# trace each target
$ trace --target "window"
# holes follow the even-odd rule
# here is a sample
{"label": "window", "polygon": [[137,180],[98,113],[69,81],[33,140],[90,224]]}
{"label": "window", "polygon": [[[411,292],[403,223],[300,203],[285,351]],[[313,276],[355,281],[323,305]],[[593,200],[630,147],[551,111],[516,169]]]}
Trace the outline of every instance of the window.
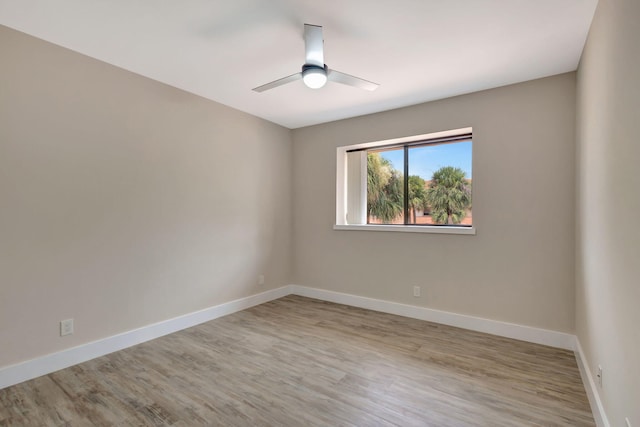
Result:
{"label": "window", "polygon": [[473,234],[472,205],[472,139],[471,128],[338,148],[338,159],[336,229],[362,229],[386,231],[410,231],[447,232],[461,234]]}

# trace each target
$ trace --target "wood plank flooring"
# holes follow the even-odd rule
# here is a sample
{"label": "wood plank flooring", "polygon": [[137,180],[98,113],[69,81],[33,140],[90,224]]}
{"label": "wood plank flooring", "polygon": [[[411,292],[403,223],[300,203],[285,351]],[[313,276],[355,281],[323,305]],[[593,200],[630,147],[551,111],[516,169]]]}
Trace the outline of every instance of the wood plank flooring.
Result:
{"label": "wood plank flooring", "polygon": [[0,391],[0,426],[391,426],[595,426],[573,353],[571,352],[401,317],[295,296],[289,296],[57,372]]}

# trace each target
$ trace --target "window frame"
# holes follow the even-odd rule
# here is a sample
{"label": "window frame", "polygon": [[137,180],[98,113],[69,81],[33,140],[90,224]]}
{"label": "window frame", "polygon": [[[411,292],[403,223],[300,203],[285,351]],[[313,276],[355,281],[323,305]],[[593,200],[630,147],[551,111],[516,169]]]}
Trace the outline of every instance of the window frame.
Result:
{"label": "window frame", "polygon": [[[348,195],[348,188],[349,184],[348,177],[350,172],[347,168],[347,157],[349,153],[378,148],[419,144],[429,141],[437,142],[438,138],[444,141],[463,135],[472,135],[472,127],[458,129],[419,135],[350,145],[337,147],[336,170],[336,221],[333,227],[336,230],[365,231],[402,232],[471,235],[476,235],[475,220],[471,227],[439,225],[387,224],[368,224],[364,223],[350,224],[347,217]],[[361,165],[360,182],[355,182],[355,187],[360,187],[360,194],[366,194],[366,165]],[[351,171],[352,177],[355,172]]]}

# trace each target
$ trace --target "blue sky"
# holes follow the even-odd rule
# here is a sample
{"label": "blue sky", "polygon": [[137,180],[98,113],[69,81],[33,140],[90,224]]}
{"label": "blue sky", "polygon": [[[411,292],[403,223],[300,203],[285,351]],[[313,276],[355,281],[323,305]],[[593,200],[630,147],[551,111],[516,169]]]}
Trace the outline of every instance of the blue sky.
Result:
{"label": "blue sky", "polygon": [[[426,180],[430,180],[435,171],[444,166],[453,166],[462,169],[466,174],[467,178],[472,178],[472,141],[465,142],[442,144],[410,148],[409,153],[409,175],[418,175]],[[397,170],[403,172],[403,149],[381,152],[381,157],[389,160]]]}

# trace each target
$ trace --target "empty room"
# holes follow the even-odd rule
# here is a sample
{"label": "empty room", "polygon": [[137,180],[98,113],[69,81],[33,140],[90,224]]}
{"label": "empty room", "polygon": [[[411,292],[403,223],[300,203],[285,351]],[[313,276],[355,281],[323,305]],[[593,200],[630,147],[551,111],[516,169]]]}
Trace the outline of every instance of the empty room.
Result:
{"label": "empty room", "polygon": [[640,145],[633,132],[640,119],[640,4],[639,0],[489,0],[368,2],[364,1],[212,0],[109,2],[90,0],[0,0],[0,426],[563,426],[640,427],[640,230],[635,223],[640,211]]}

